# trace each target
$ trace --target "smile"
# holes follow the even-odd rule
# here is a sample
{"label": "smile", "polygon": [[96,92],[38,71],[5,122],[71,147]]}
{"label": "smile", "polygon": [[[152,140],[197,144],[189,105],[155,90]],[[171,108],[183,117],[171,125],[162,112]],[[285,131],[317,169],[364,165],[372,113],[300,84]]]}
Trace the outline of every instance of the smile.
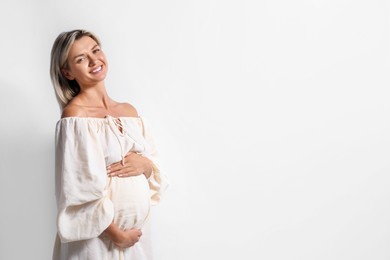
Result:
{"label": "smile", "polygon": [[102,66],[99,66],[99,67],[93,70],[92,73],[96,73],[102,70]]}

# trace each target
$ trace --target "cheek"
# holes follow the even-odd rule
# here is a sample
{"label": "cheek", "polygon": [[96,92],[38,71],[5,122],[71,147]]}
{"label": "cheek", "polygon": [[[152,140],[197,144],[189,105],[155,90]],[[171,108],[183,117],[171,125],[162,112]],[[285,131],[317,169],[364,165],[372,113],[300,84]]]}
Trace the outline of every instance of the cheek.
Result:
{"label": "cheek", "polygon": [[72,67],[71,72],[73,75],[77,77],[78,76],[85,74],[85,70],[86,72],[88,69],[88,64],[86,63],[80,63],[82,64],[77,64],[77,65]]}

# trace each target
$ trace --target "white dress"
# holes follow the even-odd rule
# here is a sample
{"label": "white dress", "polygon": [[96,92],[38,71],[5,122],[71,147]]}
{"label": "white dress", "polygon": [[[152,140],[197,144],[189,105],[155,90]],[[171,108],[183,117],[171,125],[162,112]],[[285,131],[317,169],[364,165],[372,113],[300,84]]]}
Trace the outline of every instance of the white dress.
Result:
{"label": "white dress", "polygon": [[[161,195],[168,186],[166,176],[162,173],[156,158],[156,151],[147,121],[139,117],[123,117],[115,118],[108,116],[104,118],[76,117],[61,118],[57,123],[55,136],[56,144],[55,188],[57,207],[57,233],[52,260],[151,260],[152,256],[149,215],[151,206],[159,202]],[[153,163],[153,172],[149,180],[143,175],[123,178],[107,176],[106,166],[122,160],[129,151],[133,151],[149,158]],[[140,241],[130,248],[119,249],[102,232],[113,222],[122,229],[137,228],[142,230],[142,235]]]}

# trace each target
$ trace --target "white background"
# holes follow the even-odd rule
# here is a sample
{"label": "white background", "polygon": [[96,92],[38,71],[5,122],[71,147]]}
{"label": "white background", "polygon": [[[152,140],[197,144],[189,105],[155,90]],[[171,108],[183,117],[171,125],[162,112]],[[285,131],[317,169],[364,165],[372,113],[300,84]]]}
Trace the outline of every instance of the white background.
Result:
{"label": "white background", "polygon": [[390,23],[389,2],[382,0],[236,0],[96,1],[86,0],[51,1],[3,0],[0,4],[0,84],[1,140],[0,153],[0,259],[50,259],[55,235],[54,167],[54,126],[60,115],[49,77],[50,48],[59,32],[80,28],[91,30],[101,38],[110,66],[110,71],[106,83],[109,94],[115,99],[132,103],[152,124],[162,163],[172,184],[161,204],[154,209],[153,229],[156,260],[207,260],[224,259],[287,260],[383,260],[390,260],[390,135],[390,101],[389,79]]}

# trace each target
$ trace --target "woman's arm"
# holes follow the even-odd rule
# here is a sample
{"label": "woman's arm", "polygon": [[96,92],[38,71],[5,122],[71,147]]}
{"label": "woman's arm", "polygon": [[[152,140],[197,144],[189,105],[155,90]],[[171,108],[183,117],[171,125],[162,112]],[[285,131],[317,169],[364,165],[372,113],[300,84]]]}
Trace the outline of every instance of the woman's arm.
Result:
{"label": "woman's arm", "polygon": [[58,233],[62,242],[69,242],[95,238],[102,234],[107,227],[112,223],[115,210],[112,202],[109,197],[107,189],[107,180],[105,168],[106,166],[104,154],[96,128],[95,124],[91,124],[89,120],[73,117],[61,119],[56,125],[55,150],[55,188],[57,208],[57,223]]}

